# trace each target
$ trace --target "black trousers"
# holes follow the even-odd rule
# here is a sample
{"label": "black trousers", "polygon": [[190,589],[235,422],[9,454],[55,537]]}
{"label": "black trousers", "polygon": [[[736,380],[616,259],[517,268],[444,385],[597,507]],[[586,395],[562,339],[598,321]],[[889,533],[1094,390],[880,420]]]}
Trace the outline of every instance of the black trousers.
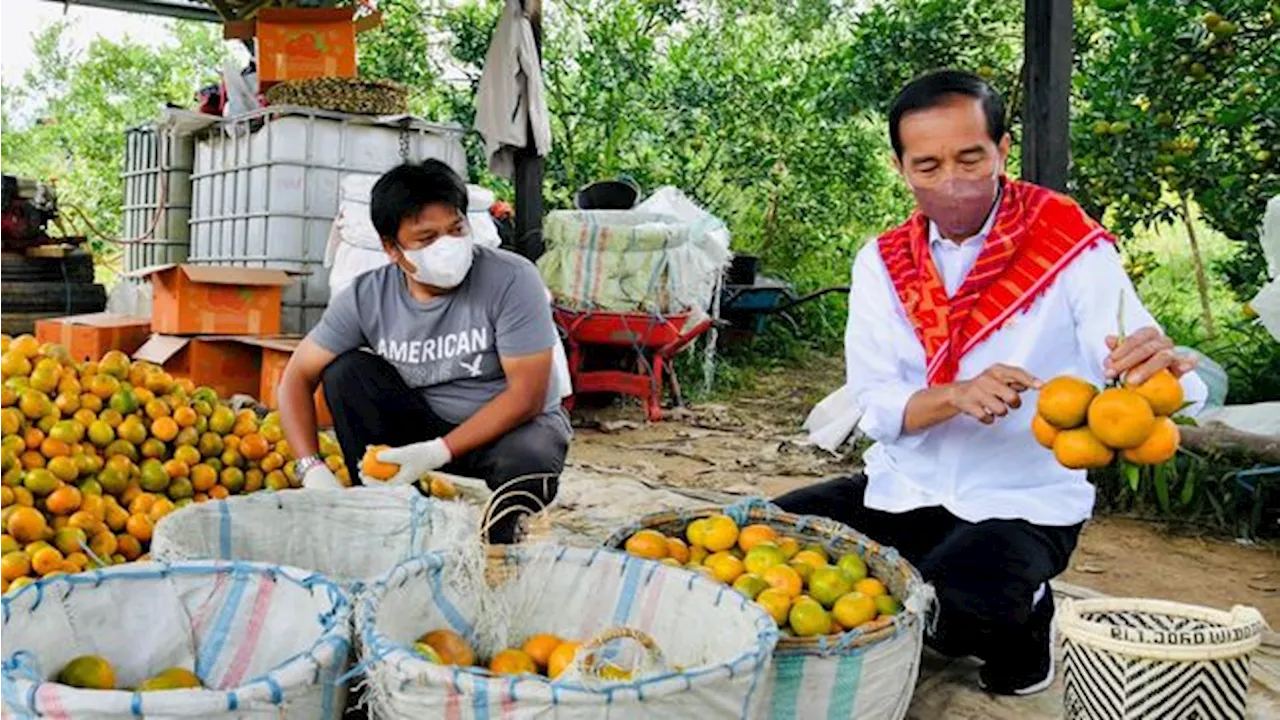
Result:
{"label": "black trousers", "polygon": [[[358,468],[367,446],[380,444],[394,447],[434,439],[450,432],[457,426],[442,420],[431,410],[421,392],[410,389],[393,366],[377,355],[357,350],[341,354],[325,369],[322,379],[340,445],[353,482],[359,484]],[[443,471],[484,480],[493,491],[512,480],[526,476],[539,476],[513,484],[494,498],[493,517],[503,516],[489,528],[490,543],[512,543],[523,511],[538,511],[538,503],[524,495],[512,495],[524,491],[548,504],[555,497],[568,446],[569,428],[560,418],[542,415],[516,428],[486,446],[454,459]],[[512,507],[521,511],[503,512]]]}
{"label": "black trousers", "polygon": [[933,648],[953,657],[972,655],[989,662],[1036,652],[1036,648],[1023,647],[1032,640],[1029,625],[1038,588],[1048,594],[1047,582],[1065,570],[1083,524],[1059,527],[1037,526],[1026,521],[993,519],[977,523],[966,522],[938,505],[902,513],[890,513],[865,507],[866,477],[855,475],[803,488],[777,498],[774,502],[789,512],[825,516],[854,528],[881,544],[894,547],[935,587],[940,607],[936,631],[927,641]]}

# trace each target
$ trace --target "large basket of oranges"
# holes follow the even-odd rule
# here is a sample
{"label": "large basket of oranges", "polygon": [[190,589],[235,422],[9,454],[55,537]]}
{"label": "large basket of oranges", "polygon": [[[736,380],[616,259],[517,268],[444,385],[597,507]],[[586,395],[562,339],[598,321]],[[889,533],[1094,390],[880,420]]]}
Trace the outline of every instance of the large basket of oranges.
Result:
{"label": "large basket of oranges", "polygon": [[285,565],[314,571],[340,582],[372,581],[409,557],[465,540],[474,540],[478,521],[476,508],[461,502],[445,502],[425,497],[412,488],[360,488],[260,494],[189,506],[172,514],[156,530],[151,550],[154,559],[171,562],[190,559],[245,560]]}
{"label": "large basket of oranges", "polygon": [[6,719],[40,717],[118,719],[137,717],[198,718],[292,717],[339,720],[345,708],[346,690],[338,681],[349,662],[351,604],[345,591],[334,583],[306,571],[260,564],[198,562],[181,564],[143,563],[43,578],[3,596],[3,708]]}
{"label": "large basket of oranges", "polygon": [[[490,548],[488,556],[478,547],[426,554],[402,563],[362,594],[356,614],[373,718],[447,717],[664,718],[696,716],[746,718],[769,717],[763,696],[778,629],[763,609],[708,579],[623,553],[546,545]],[[489,572],[496,560],[509,569],[496,583]]]}
{"label": "large basket of oranges", "polygon": [[700,573],[725,584],[767,609],[782,629],[766,696],[771,718],[904,718],[919,670],[926,615],[933,602],[932,589],[895,549],[881,546],[848,527],[824,518],[794,515],[755,498],[726,508],[714,507],[650,514],[612,534],[605,545]]}

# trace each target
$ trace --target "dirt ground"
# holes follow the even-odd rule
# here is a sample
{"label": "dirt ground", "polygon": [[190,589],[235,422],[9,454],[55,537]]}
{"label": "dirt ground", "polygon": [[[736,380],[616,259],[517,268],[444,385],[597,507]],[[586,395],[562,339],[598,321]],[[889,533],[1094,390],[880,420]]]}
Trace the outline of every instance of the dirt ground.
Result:
{"label": "dirt ground", "polygon": [[[803,446],[800,425],[809,408],[828,391],[841,383],[839,361],[816,359],[802,367],[763,374],[730,402],[705,402],[688,409],[671,410],[660,424],[645,424],[640,406],[626,403],[575,412],[576,437],[569,454],[569,466],[591,474],[625,476],[719,503],[740,494],[771,496],[858,468],[856,458],[837,458],[815,448]],[[1089,522],[1063,580],[1112,595],[1162,598],[1226,609],[1237,603],[1258,607],[1273,627],[1280,627],[1280,543],[1246,544],[1225,539],[1174,535],[1158,524],[1123,518],[1101,517]]]}

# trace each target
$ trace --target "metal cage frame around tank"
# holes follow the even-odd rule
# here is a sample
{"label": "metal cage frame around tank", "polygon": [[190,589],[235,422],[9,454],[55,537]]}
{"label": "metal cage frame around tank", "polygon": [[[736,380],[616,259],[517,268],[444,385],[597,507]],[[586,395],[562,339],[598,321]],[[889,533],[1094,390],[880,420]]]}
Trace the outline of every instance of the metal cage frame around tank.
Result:
{"label": "metal cage frame around tank", "polygon": [[191,175],[194,167],[195,137],[157,122],[149,122],[126,129],[125,168],[121,175],[124,186],[124,200],[122,208],[125,277],[132,271],[156,265],[186,261],[190,246],[190,221],[192,213],[192,186]]}
{"label": "metal cage frame around tank", "polygon": [[[272,106],[222,120],[198,136],[192,178],[191,263],[254,267],[271,267],[295,274],[295,283],[284,291],[282,330],[291,333],[303,333],[313,326],[328,303],[328,281],[323,266],[329,230],[342,199],[341,180],[349,174],[381,174],[396,161],[378,167],[362,164],[355,147],[361,128],[397,133],[398,162],[440,159],[466,178],[466,161],[462,126],[432,123],[410,116],[389,120],[296,106]],[[306,132],[300,143],[279,138],[291,119],[301,119]],[[326,150],[316,146],[330,130],[338,135],[337,148]],[[281,191],[281,182],[298,183],[284,200],[272,195]],[[339,124],[323,134],[319,128],[332,121]],[[291,235],[287,239],[277,234],[282,227]]]}

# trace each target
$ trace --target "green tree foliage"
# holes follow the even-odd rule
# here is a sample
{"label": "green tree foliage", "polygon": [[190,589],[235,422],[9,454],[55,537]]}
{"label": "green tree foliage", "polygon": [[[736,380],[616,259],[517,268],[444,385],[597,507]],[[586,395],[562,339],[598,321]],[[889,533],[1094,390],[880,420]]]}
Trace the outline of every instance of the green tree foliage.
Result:
{"label": "green tree foliage", "polygon": [[1073,176],[1079,197],[1096,215],[1109,209],[1112,227],[1123,234],[1147,222],[1190,222],[1190,204],[1198,205],[1207,224],[1243,245],[1234,262],[1222,268],[1242,300],[1252,296],[1265,276],[1259,249],[1259,226],[1266,200],[1280,192],[1280,56],[1280,4],[1273,0],[1216,0],[1212,2],[1168,2],[1161,0],[1113,1],[1077,4],[1077,65],[1072,132]]}
{"label": "green tree foliage", "polygon": [[[153,119],[166,101],[189,107],[194,89],[215,80],[224,48],[218,27],[205,24],[177,22],[173,24],[173,43],[153,48],[125,38],[119,41],[97,38],[81,52],[68,50],[68,23],[55,23],[38,33],[33,44],[33,62],[20,84],[4,87],[1,116],[4,141],[0,153],[5,173],[56,181],[62,205],[81,209],[101,232],[113,237],[120,232],[125,129]],[[82,233],[85,223],[72,212],[63,212]],[[97,239],[94,247],[105,249]]]}

